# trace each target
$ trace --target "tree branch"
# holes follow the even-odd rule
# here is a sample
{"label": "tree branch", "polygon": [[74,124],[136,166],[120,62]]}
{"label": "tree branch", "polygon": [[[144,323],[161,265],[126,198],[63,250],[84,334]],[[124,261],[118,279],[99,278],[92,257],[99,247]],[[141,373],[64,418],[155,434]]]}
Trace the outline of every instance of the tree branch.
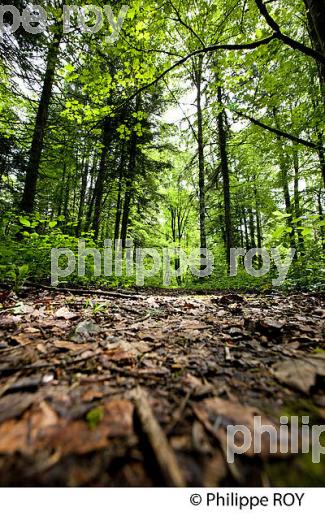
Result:
{"label": "tree branch", "polygon": [[270,126],[250,116],[239,111],[230,109],[233,112],[239,116],[250,121],[254,124],[279,136],[287,139],[293,142],[295,142],[309,148],[317,151],[321,150],[325,151],[324,147],[320,144],[315,143],[295,136],[286,132],[284,132],[276,128]]}
{"label": "tree branch", "polygon": [[287,36],[282,33],[279,25],[269,13],[265,4],[262,0],[254,0],[261,14],[265,19],[266,22],[269,26],[274,32],[274,37],[281,41],[282,41],[293,49],[298,50],[308,56],[313,58],[317,61],[325,65],[325,56],[313,49]]}
{"label": "tree branch", "polygon": [[191,58],[198,55],[216,51],[221,50],[227,50],[231,51],[240,50],[254,50],[264,45],[268,44],[272,41],[276,39],[276,35],[274,34],[270,36],[261,40],[244,44],[224,44],[214,45],[202,48],[194,51],[177,61],[168,68],[166,69],[158,76],[153,80],[147,84],[141,87],[133,94],[129,97],[121,104],[119,108],[130,102],[132,100],[140,93],[155,85],[161,80],[169,73],[175,69],[186,63]]}

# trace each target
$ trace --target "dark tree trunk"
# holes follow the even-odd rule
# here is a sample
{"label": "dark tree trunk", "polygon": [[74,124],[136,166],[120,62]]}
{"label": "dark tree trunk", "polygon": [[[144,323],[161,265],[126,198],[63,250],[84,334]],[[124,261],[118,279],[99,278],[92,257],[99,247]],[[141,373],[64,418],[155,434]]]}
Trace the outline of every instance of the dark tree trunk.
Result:
{"label": "dark tree trunk", "polygon": [[[325,55],[325,0],[304,0],[307,10],[307,15],[309,27],[310,36],[313,43],[314,48],[321,54]],[[322,94],[324,105],[325,107],[325,64],[317,63]]]}
{"label": "dark tree trunk", "polygon": [[287,170],[287,161],[282,151],[280,159],[280,168],[281,182],[282,186],[285,205],[286,213],[290,215],[287,219],[287,223],[291,230],[289,233],[290,245],[291,248],[296,248],[294,226],[292,221],[293,219],[293,211],[290,194],[288,181]]}
{"label": "dark tree trunk", "polygon": [[131,137],[130,145],[129,160],[128,171],[126,181],[126,187],[124,199],[123,212],[121,230],[121,235],[122,247],[124,248],[126,244],[130,213],[131,205],[132,200],[134,191],[134,179],[136,171],[137,147],[137,134],[133,130]]}
{"label": "dark tree trunk", "polygon": [[[318,209],[319,215],[321,218],[321,220],[324,220],[324,214],[322,202],[322,190],[320,189],[317,194]],[[325,250],[325,231],[324,226],[321,226],[320,230],[320,234],[322,243],[322,248],[324,252]]]}
{"label": "dark tree trunk", "polygon": [[64,176],[65,180],[66,178],[65,185],[64,193],[63,210],[63,214],[67,222],[68,218],[69,209],[70,191],[70,178],[71,178],[69,168],[67,174],[66,172],[67,168],[65,163],[64,166],[65,171]]}
{"label": "dark tree trunk", "polygon": [[246,211],[244,207],[243,210],[243,217],[244,227],[245,235],[246,249],[248,250],[250,247],[250,242],[248,232],[248,227],[247,222]]}
{"label": "dark tree trunk", "polygon": [[[288,226],[291,230],[289,234],[290,247],[296,249],[295,238],[295,234],[293,222],[293,208],[291,202],[288,177],[287,173],[288,167],[288,159],[283,149],[280,137],[276,137],[279,145],[279,156],[280,178],[280,182],[282,187],[283,193],[286,212],[290,216],[287,218],[287,222]],[[277,119],[277,109],[273,107],[273,113],[278,129],[279,125]]]}
{"label": "dark tree trunk", "polygon": [[105,183],[106,176],[107,158],[108,153],[110,148],[112,135],[111,128],[112,124],[110,119],[105,119],[103,123],[102,138],[102,147],[100,163],[98,173],[94,190],[94,205],[93,226],[94,236],[95,240],[98,239],[100,227],[100,223],[102,207],[102,203]]}
{"label": "dark tree trunk", "polygon": [[64,160],[63,164],[62,173],[62,177],[60,185],[58,199],[58,203],[57,210],[58,216],[61,216],[62,214],[63,209],[64,195],[66,179],[66,164]]}
{"label": "dark tree trunk", "polygon": [[221,164],[221,170],[223,181],[224,208],[225,222],[225,235],[226,247],[227,263],[230,267],[230,250],[233,246],[233,236],[231,212],[231,205],[230,182],[229,167],[227,149],[227,137],[224,120],[224,110],[222,109],[223,95],[221,85],[218,88],[218,100],[219,106],[218,123],[219,145]]}
{"label": "dark tree trunk", "polygon": [[118,178],[118,190],[116,208],[115,224],[114,237],[114,244],[120,237],[120,228],[122,213],[122,186],[124,174],[125,154],[125,143],[123,142],[121,150],[121,158],[119,167]]}
{"label": "dark tree trunk", "polygon": [[[323,148],[320,148],[318,153],[319,155],[320,166],[322,177],[323,183],[325,188],[325,156]],[[320,145],[323,146],[323,138],[322,133],[319,132],[318,136],[318,140]]]}
{"label": "dark tree trunk", "polygon": [[28,213],[32,213],[35,207],[35,203],[41,158],[49,113],[49,107],[52,95],[56,67],[58,62],[60,44],[62,37],[63,28],[61,23],[58,27],[56,35],[55,35],[48,52],[46,69],[41,96],[38,107],[31,147],[29,155],[29,160],[27,165],[25,182],[23,196],[21,202],[21,211]]}
{"label": "dark tree trunk", "polygon": [[81,182],[80,197],[79,203],[78,218],[78,224],[76,230],[76,237],[80,237],[82,231],[83,219],[84,211],[84,207],[86,195],[87,186],[89,169],[89,160],[86,160],[86,162],[83,169]]}
{"label": "dark tree trunk", "polygon": [[[324,213],[322,203],[322,193],[323,193],[322,189],[318,189],[320,190],[317,193],[318,209],[322,222],[324,219]],[[323,251],[325,251],[325,230],[323,226],[321,226],[320,229],[320,234],[321,238],[322,246]]]}
{"label": "dark tree trunk", "polygon": [[253,179],[254,185],[254,195],[255,201],[256,221],[256,226],[257,242],[257,246],[260,250],[262,247],[263,238],[262,235],[261,217],[260,208],[260,202],[258,193],[256,179],[254,175],[254,181]]}
{"label": "dark tree trunk", "polygon": [[[295,149],[293,153],[294,165],[294,210],[295,218],[298,219],[301,217],[300,201],[299,186],[299,159],[298,154]],[[304,248],[304,239],[302,234],[301,223],[299,220],[296,225],[296,228],[298,240],[298,251],[303,254]]]}
{"label": "dark tree trunk", "polygon": [[312,23],[313,29],[319,46],[323,54],[325,55],[325,0],[304,0],[308,11],[308,14]]}
{"label": "dark tree trunk", "polygon": [[256,248],[255,233],[255,225],[253,212],[251,208],[248,209],[249,223],[249,228],[250,244],[250,248]]}
{"label": "dark tree trunk", "polygon": [[206,234],[206,216],[205,193],[205,168],[204,151],[203,128],[202,98],[202,75],[203,57],[199,56],[195,72],[195,81],[197,92],[197,133],[198,149],[199,171],[199,204],[200,226],[200,246],[203,250],[207,247]]}

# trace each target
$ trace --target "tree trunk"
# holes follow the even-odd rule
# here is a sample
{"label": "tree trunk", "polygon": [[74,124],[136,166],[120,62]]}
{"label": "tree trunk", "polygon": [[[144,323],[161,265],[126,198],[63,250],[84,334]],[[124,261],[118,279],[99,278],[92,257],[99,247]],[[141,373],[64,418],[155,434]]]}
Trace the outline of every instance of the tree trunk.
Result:
{"label": "tree trunk", "polygon": [[231,212],[231,203],[230,184],[229,167],[227,149],[227,138],[224,121],[224,111],[222,108],[223,95],[221,86],[218,86],[218,100],[219,106],[218,123],[219,145],[221,164],[221,170],[223,181],[224,208],[225,224],[226,257],[228,266],[230,266],[230,250],[233,246],[233,236]]}
{"label": "tree trunk", "polygon": [[207,246],[206,233],[206,216],[205,193],[205,166],[204,151],[203,128],[202,98],[202,78],[203,56],[199,56],[195,72],[195,83],[197,91],[197,133],[198,149],[199,171],[199,205],[200,227],[200,247],[205,250]]}
{"label": "tree trunk", "polygon": [[[323,148],[320,148],[318,152],[320,164],[321,173],[324,186],[325,188],[325,156]],[[323,146],[323,137],[321,132],[319,132],[318,135],[318,140],[320,145]]]}
{"label": "tree trunk", "polygon": [[78,218],[78,224],[76,230],[76,237],[80,237],[82,231],[83,219],[84,211],[84,207],[86,195],[87,186],[89,169],[89,159],[87,159],[83,169],[81,182],[80,197],[79,203]]}
{"label": "tree trunk", "polygon": [[134,180],[136,169],[137,147],[137,135],[135,131],[133,131],[131,137],[130,145],[129,160],[128,173],[126,181],[126,189],[124,198],[123,215],[122,217],[121,234],[122,247],[124,248],[126,244],[128,227],[129,225],[129,219],[131,206],[131,202],[133,197],[134,187]]}
{"label": "tree trunk", "polygon": [[[321,220],[322,222],[324,219],[324,215],[322,203],[322,189],[319,189],[319,190],[317,193],[318,209]],[[320,232],[322,247],[323,251],[325,251],[325,231],[324,226],[321,226],[320,228]]]}
{"label": "tree trunk", "polygon": [[260,202],[258,194],[256,179],[255,175],[253,180],[254,184],[254,195],[255,201],[256,221],[256,226],[257,242],[257,246],[260,250],[262,247],[263,238],[262,235],[261,217],[260,210]]}
{"label": "tree trunk", "polygon": [[[307,15],[309,27],[310,37],[313,43],[315,49],[321,54],[325,55],[325,0],[304,0],[307,10]],[[325,64],[317,63],[323,100],[325,107]]]}
{"label": "tree trunk", "polygon": [[94,236],[95,240],[98,239],[99,234],[101,213],[102,207],[102,203],[106,173],[107,157],[110,148],[111,140],[111,120],[107,118],[103,121],[102,142],[102,147],[101,156],[97,179],[94,190],[94,209],[93,224]]}
{"label": "tree trunk", "polygon": [[325,0],[304,0],[308,13],[308,17],[312,27],[313,33],[313,38],[315,38],[315,43],[319,49],[320,52],[325,55]]}
{"label": "tree trunk", "polygon": [[246,249],[247,251],[250,247],[250,242],[248,232],[248,227],[247,222],[246,211],[244,207],[243,210],[243,217],[244,227],[245,237]]}
{"label": "tree trunk", "polygon": [[58,62],[61,38],[63,30],[62,23],[60,23],[49,49],[47,59],[47,63],[41,96],[38,107],[31,147],[29,155],[29,160],[27,165],[25,182],[23,195],[21,203],[21,210],[26,213],[32,213],[35,207],[35,203],[41,158],[44,143],[45,133],[48,121],[50,100],[51,101],[53,87],[56,67]]}
{"label": "tree trunk", "polygon": [[289,233],[290,245],[291,248],[296,248],[294,226],[292,221],[293,219],[292,215],[293,211],[290,194],[288,182],[287,169],[287,163],[286,159],[282,150],[281,149],[280,162],[280,173],[284,199],[286,212],[289,216],[287,219],[287,223],[291,230]]}
{"label": "tree trunk", "polygon": [[[295,218],[298,219],[301,217],[300,201],[299,186],[299,159],[297,150],[294,150],[293,154],[294,164],[294,210]],[[299,220],[296,225],[297,234],[298,240],[298,251],[302,254],[304,250],[304,239],[302,233],[301,224]]]}
{"label": "tree trunk", "polygon": [[250,244],[250,248],[256,248],[255,233],[255,225],[253,212],[251,207],[248,210],[249,222],[249,226]]}
{"label": "tree trunk", "polygon": [[[287,223],[291,230],[289,234],[290,247],[296,249],[295,239],[295,235],[294,226],[292,222],[293,218],[293,209],[292,207],[289,186],[287,171],[288,167],[288,159],[283,149],[280,137],[278,135],[277,139],[279,148],[279,156],[280,178],[280,182],[282,187],[286,212],[286,213],[290,215],[287,219]],[[277,128],[280,128],[277,120],[277,109],[273,107],[273,113]]]}
{"label": "tree trunk", "polygon": [[118,178],[118,190],[116,208],[115,222],[114,239],[114,243],[119,240],[120,234],[120,228],[122,213],[122,184],[124,175],[125,153],[125,143],[123,142],[121,150],[121,158],[119,167]]}

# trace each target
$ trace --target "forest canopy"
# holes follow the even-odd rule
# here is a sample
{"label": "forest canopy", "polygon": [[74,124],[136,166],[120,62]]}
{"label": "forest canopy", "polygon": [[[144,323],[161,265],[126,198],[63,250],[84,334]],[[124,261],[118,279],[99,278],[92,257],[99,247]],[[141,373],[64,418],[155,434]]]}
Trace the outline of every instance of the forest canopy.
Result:
{"label": "forest canopy", "polygon": [[[178,247],[187,252],[199,247],[213,251],[216,268],[205,280],[187,272],[171,280],[174,286],[220,288],[271,288],[275,265],[262,278],[248,276],[240,259],[236,278],[229,275],[232,248],[277,250],[284,258],[294,249],[293,261],[284,284],[288,287],[323,288],[325,280],[324,261],[325,234],[324,205],[325,169],[324,111],[325,105],[325,0],[136,0],[105,2],[92,0],[91,10],[81,1],[74,2],[72,13],[59,1],[38,2],[46,14],[46,24],[35,21],[15,27],[15,12],[2,8],[0,48],[0,280],[17,288],[27,280],[46,282],[50,279],[52,248],[68,248],[76,252],[80,238],[90,247],[102,248],[107,238],[126,251],[129,240],[138,248],[175,248],[175,268],[179,267]],[[96,278],[91,258],[85,275],[71,274],[64,283],[114,287],[135,285],[133,272]],[[21,13],[40,14],[29,2],[19,0],[9,3]],[[161,285],[162,279],[159,273],[146,281],[150,285]],[[262,257],[255,255],[254,267],[262,267]]]}

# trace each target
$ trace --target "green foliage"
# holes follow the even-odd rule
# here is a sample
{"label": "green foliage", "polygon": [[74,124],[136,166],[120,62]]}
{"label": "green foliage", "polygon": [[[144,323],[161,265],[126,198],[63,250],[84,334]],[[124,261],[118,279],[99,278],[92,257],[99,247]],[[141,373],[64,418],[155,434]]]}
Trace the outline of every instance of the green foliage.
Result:
{"label": "green foliage", "polygon": [[102,407],[97,407],[92,409],[88,412],[86,416],[86,420],[90,429],[95,429],[102,421],[104,417],[104,408]]}
{"label": "green foliage", "polygon": [[[85,237],[87,247],[98,245],[100,252],[104,239],[121,238],[123,225],[137,247],[162,247],[180,246],[187,252],[200,244],[200,220],[204,215],[207,244],[214,254],[216,269],[208,279],[196,279],[188,272],[181,278],[171,280],[171,286],[268,290],[273,274],[253,279],[241,267],[235,279],[227,276],[225,179],[218,121],[221,115],[224,121],[227,159],[229,174],[230,224],[233,246],[249,249],[260,245],[269,249],[277,246],[283,252],[294,246],[298,252],[285,284],[286,289],[302,287],[318,290],[324,287],[325,204],[321,153],[253,124],[247,115],[267,126],[320,145],[324,138],[324,106],[316,61],[277,40],[250,51],[219,51],[194,55],[198,48],[219,43],[240,44],[261,40],[272,33],[257,9],[254,0],[235,3],[229,0],[214,2],[130,0],[122,35],[112,46],[101,32],[71,31],[61,46],[54,78],[55,87],[49,100],[49,121],[43,130],[45,137],[37,181],[36,206],[38,214],[18,214],[22,196],[35,128],[37,106],[30,102],[36,90],[42,91],[48,50],[62,18],[61,10],[50,1],[47,10],[55,24],[40,38],[13,41],[8,52],[0,56],[0,278],[18,290],[27,279],[49,281],[51,249],[68,248],[77,253],[78,237]],[[267,6],[285,34],[312,47],[304,2],[295,0],[288,4],[270,1]],[[84,278],[72,273],[64,282],[73,284],[131,287],[135,283],[135,276],[95,277],[91,259],[87,257],[87,269]],[[202,62],[201,88],[203,165],[199,163],[198,65]],[[162,277],[161,272],[145,282],[149,285],[161,286]],[[200,216],[199,193],[204,194],[204,210]],[[174,65],[182,56],[189,56],[180,66]],[[204,186],[199,187],[203,167]]]}

